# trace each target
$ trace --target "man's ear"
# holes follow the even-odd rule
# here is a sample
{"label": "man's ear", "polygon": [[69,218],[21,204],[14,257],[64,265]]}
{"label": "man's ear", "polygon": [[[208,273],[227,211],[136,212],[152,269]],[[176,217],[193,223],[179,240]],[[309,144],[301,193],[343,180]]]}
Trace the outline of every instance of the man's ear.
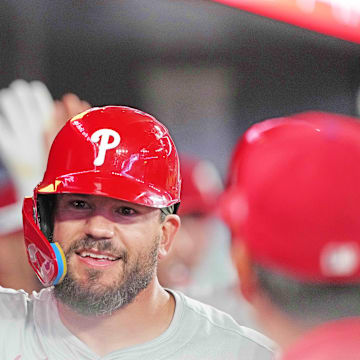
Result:
{"label": "man's ear", "polygon": [[159,251],[158,256],[160,260],[168,254],[169,250],[170,250],[176,234],[180,227],[181,222],[179,216],[174,214],[170,214],[172,215],[167,215],[165,219],[161,224],[161,237],[159,247]]}
{"label": "man's ear", "polygon": [[231,247],[231,253],[232,259],[238,274],[240,287],[242,293],[244,297],[248,302],[252,303],[257,290],[257,283],[256,276],[252,268],[250,255],[247,248],[245,243],[239,239],[233,239]]}

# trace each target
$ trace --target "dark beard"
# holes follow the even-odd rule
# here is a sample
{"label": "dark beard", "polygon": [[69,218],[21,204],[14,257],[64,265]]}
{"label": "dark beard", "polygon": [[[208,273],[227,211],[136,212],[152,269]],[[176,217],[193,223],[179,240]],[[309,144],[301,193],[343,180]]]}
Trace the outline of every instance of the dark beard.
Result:
{"label": "dark beard", "polygon": [[[103,275],[101,270],[90,269],[88,272],[88,280],[85,286],[76,281],[70,269],[69,269],[62,282],[54,287],[54,293],[56,298],[63,303],[82,315],[91,316],[96,316],[109,314],[131,303],[139,293],[149,285],[155,273],[157,264],[159,239],[157,237],[154,242],[153,246],[147,254],[143,254],[137,258],[135,263],[131,264],[128,260],[127,253],[122,253],[122,260],[116,260],[124,262],[124,274],[110,285],[106,286],[99,285],[97,280]],[[71,247],[66,253],[67,262],[69,265],[69,258],[78,248],[96,248],[99,250],[111,250],[111,245],[109,241],[105,241],[90,239],[82,239]]]}

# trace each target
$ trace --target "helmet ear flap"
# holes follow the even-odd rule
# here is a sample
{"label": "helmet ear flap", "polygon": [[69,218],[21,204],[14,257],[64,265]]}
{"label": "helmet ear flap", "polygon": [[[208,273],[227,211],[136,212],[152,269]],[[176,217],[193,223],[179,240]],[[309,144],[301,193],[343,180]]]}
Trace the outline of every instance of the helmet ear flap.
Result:
{"label": "helmet ear flap", "polygon": [[[54,207],[56,204],[56,197],[47,195],[36,200],[36,205],[40,210],[40,212],[35,210],[34,198],[28,197],[24,199],[22,212],[23,216],[24,235],[25,245],[29,262],[41,282],[45,286],[50,286],[61,282],[65,275],[67,270],[66,261],[66,257],[59,244],[55,242],[50,242],[52,236]],[[39,217],[36,220],[34,213]],[[39,224],[37,220],[42,224],[40,229]]]}
{"label": "helmet ear flap", "polygon": [[56,194],[45,194],[47,195],[38,194],[37,198],[37,202],[38,222],[40,224],[40,228],[43,233],[50,242],[52,242],[53,231],[54,223],[54,212],[56,204]]}

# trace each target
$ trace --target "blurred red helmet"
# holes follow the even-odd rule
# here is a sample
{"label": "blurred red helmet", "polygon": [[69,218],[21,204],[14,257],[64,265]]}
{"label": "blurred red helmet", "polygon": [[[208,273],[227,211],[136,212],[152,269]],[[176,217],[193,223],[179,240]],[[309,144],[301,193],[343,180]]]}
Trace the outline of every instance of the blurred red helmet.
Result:
{"label": "blurred red helmet", "polygon": [[[52,145],[44,178],[35,189],[33,198],[25,199],[23,211],[25,240],[30,262],[41,281],[47,286],[61,281],[62,275],[56,268],[64,257],[59,246],[48,241],[52,232],[51,214],[53,203],[52,198],[54,194],[68,193],[87,194],[105,196],[155,208],[176,207],[180,200],[180,177],[178,153],[167,129],[153,117],[138,110],[122,106],[108,106],[89,110],[76,116],[67,122],[56,137]],[[34,222],[34,214],[37,223]]]}
{"label": "blurred red helmet", "polygon": [[343,319],[326,322],[308,331],[286,350],[281,357],[281,360],[360,360],[360,321],[358,317],[349,317]]}
{"label": "blurred red helmet", "polygon": [[284,118],[272,119],[254,125],[246,131],[237,148],[236,163],[231,165],[233,172],[230,176],[230,182],[221,203],[223,217],[229,226],[235,238],[245,242],[255,262],[271,269],[281,271],[304,280],[331,282],[360,282],[360,224],[358,215],[360,211],[360,123],[357,119],[337,114],[314,112],[310,112]]}
{"label": "blurred red helmet", "polygon": [[204,215],[209,214],[214,210],[220,195],[223,189],[221,177],[213,163],[207,160],[202,160],[186,154],[180,154],[180,161],[182,181],[181,196],[181,205],[178,212],[179,215],[190,215],[197,214]]}

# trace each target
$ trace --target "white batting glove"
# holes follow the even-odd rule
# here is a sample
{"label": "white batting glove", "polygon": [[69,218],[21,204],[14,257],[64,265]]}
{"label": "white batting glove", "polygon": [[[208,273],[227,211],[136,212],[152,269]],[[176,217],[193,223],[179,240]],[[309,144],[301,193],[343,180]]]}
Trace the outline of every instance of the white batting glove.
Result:
{"label": "white batting glove", "polygon": [[30,196],[35,186],[41,181],[46,164],[48,150],[45,145],[45,133],[52,126],[54,111],[54,101],[46,86],[41,81],[33,81],[29,83],[23,80],[15,80],[9,87],[0,91],[0,156],[3,163],[6,167],[17,190],[17,203],[0,209],[0,234],[4,234],[8,232],[17,230],[22,228],[21,209],[24,196]]}

